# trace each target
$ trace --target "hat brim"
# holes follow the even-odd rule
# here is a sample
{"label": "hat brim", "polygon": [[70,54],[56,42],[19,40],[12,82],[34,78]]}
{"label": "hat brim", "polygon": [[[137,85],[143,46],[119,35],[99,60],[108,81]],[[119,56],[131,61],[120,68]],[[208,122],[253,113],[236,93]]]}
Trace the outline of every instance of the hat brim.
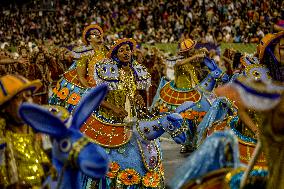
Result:
{"label": "hat brim", "polygon": [[103,31],[101,27],[99,25],[95,24],[92,24],[88,26],[84,29],[82,36],[83,43],[86,45],[88,45],[88,43],[86,37],[87,33],[92,30],[97,30],[99,31],[101,36],[103,35]]}
{"label": "hat brim", "polygon": [[8,95],[4,98],[0,100],[0,106],[2,106],[2,105],[10,100],[18,94],[24,91],[32,91],[34,93],[39,90],[42,85],[41,81],[39,80],[35,80],[31,81],[27,83],[21,87],[16,91],[14,91],[14,93]]}
{"label": "hat brim", "polygon": [[118,50],[119,47],[125,44],[131,45],[129,46],[133,49],[130,50],[135,51],[136,49],[136,41],[134,39],[126,38],[125,39],[121,39],[116,42],[116,44],[111,47],[107,55],[108,58],[112,58],[117,50]]}
{"label": "hat brim", "polygon": [[179,53],[183,53],[188,51],[192,49],[196,46],[197,42],[194,40],[193,39],[193,44],[189,47],[188,48],[183,50],[179,50]]}

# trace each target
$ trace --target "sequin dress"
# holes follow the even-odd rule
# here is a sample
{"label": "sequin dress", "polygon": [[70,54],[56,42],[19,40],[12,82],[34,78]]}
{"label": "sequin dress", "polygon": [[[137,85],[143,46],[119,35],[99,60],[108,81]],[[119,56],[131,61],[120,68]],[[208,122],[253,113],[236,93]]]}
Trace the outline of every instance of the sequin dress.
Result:
{"label": "sequin dress", "polygon": [[[115,116],[115,114],[111,111],[100,106],[99,108],[86,122],[82,127],[81,131],[91,138],[92,138],[94,142],[104,147],[111,160],[110,168],[105,178],[103,178],[96,182],[96,188],[102,189],[119,188],[130,188],[134,189],[143,188],[163,188],[163,173],[161,161],[161,155],[159,143],[158,141],[144,141],[135,134],[132,129],[120,118]],[[134,117],[136,113],[135,95],[137,90],[146,90],[150,85],[150,75],[145,67],[134,61],[129,67],[129,69],[121,68],[116,61],[109,59],[105,59],[95,65],[96,67],[94,75],[97,85],[99,85],[103,83],[108,85],[109,89],[109,92],[105,99],[107,102],[124,109],[128,112],[129,118]]]}
{"label": "sequin dress", "polygon": [[11,184],[16,183],[27,186],[41,186],[42,179],[44,178],[45,172],[44,174],[43,163],[48,164],[49,160],[47,156],[43,151],[39,145],[35,141],[35,134],[29,134],[15,133],[10,131],[6,131],[5,139],[4,139],[7,145],[5,149],[5,164],[6,170],[2,166],[1,173],[1,184],[7,185],[7,186]]}

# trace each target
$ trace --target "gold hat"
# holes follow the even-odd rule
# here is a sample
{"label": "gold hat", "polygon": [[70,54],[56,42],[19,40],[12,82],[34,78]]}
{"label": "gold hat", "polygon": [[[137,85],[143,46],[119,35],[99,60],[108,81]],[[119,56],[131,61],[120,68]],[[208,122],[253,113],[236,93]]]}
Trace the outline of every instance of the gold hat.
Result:
{"label": "gold hat", "polygon": [[103,30],[99,25],[95,24],[92,24],[86,27],[85,28],[82,35],[82,39],[85,45],[88,45],[87,37],[88,33],[92,30],[96,30],[99,31],[101,36],[103,35]]}
{"label": "gold hat", "polygon": [[30,81],[27,79],[21,76],[17,75],[7,75],[0,77],[0,105],[2,105],[21,92],[26,90],[30,90],[34,92],[39,89],[42,85],[41,81],[39,80]]}
{"label": "gold hat", "polygon": [[182,53],[190,50],[194,48],[197,42],[189,38],[186,39],[181,42],[179,48],[180,46],[179,52]]}
{"label": "gold hat", "polygon": [[114,54],[116,54],[119,47],[125,44],[128,44],[133,52],[136,50],[136,41],[134,39],[130,38],[122,38],[124,39],[120,39],[114,42],[114,44],[113,44],[108,52],[107,56],[108,58],[112,58]]}
{"label": "gold hat", "polygon": [[259,59],[262,64],[263,57],[265,53],[267,47],[271,45],[275,40],[280,38],[283,37],[284,37],[284,31],[282,31],[274,34],[270,33],[266,35],[261,39],[260,43],[257,47],[257,50],[259,55]]}

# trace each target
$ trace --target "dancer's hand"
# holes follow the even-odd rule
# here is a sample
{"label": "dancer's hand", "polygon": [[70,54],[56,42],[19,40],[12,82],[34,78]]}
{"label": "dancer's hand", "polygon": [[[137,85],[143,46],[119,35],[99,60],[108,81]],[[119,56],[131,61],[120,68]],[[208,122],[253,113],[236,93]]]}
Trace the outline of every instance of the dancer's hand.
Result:
{"label": "dancer's hand", "polygon": [[101,104],[101,106],[110,110],[112,110],[115,115],[116,116],[120,118],[125,118],[128,114],[126,110],[125,110],[121,107],[116,106],[106,101],[103,101]]}
{"label": "dancer's hand", "polygon": [[112,110],[116,115],[117,117],[124,118],[128,116],[128,115],[127,111],[120,107],[118,107],[114,106],[113,108],[112,106]]}

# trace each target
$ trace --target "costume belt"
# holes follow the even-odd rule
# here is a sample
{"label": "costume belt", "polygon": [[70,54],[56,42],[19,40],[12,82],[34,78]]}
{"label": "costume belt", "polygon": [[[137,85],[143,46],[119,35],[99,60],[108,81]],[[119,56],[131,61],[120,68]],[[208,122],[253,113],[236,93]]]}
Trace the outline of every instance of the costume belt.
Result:
{"label": "costume belt", "polygon": [[124,124],[114,124],[103,122],[98,120],[94,114],[85,122],[80,131],[84,133],[94,141],[95,143],[108,148],[115,148],[123,145],[127,143],[128,143],[132,136],[132,130],[128,125]]}

